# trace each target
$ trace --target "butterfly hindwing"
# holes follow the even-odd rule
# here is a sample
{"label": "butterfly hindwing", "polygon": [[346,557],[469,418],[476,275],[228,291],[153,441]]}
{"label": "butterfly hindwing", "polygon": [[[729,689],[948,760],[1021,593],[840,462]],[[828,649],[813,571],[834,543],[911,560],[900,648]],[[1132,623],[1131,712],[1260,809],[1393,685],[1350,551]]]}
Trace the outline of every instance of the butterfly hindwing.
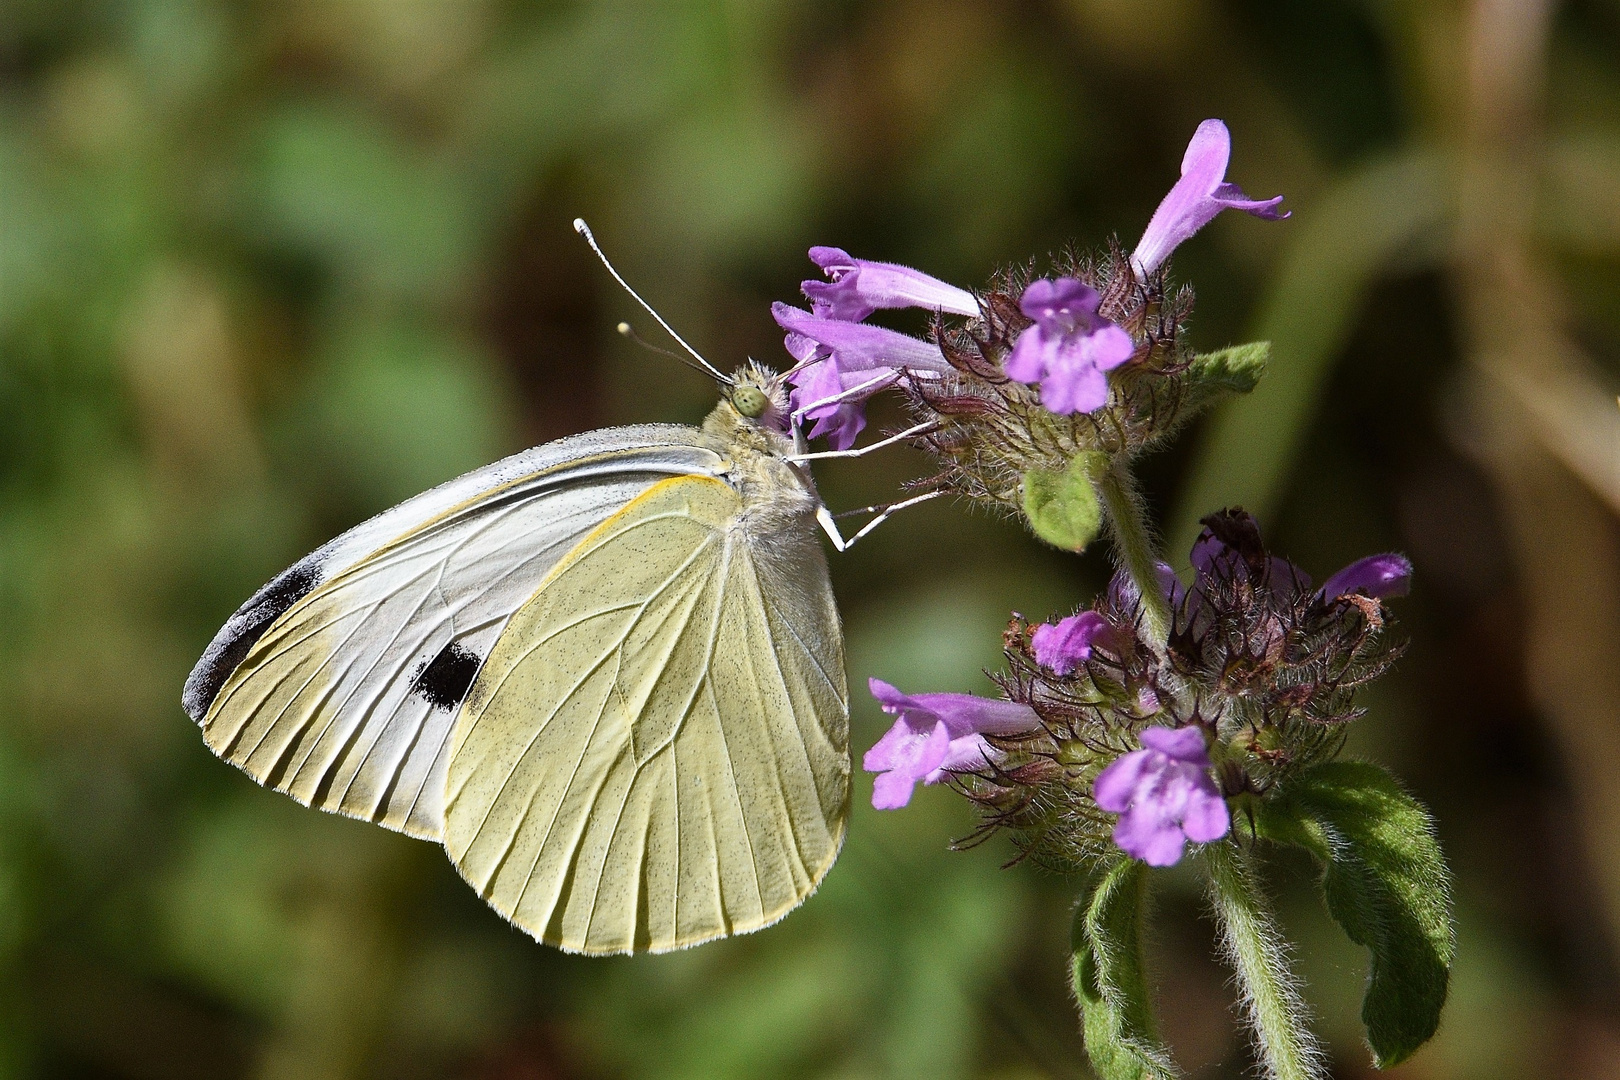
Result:
{"label": "butterfly hindwing", "polygon": [[427,838],[440,839],[449,736],[462,700],[507,620],[581,538],[663,477],[718,470],[721,458],[694,443],[694,429],[663,425],[608,430],[549,444],[476,471],[406,502],[337,538],[262,588],[222,629],[187,683],[185,702],[213,750],[260,781],[307,804],[367,819]]}
{"label": "butterfly hindwing", "polygon": [[667,950],[769,925],[804,900],[837,856],[848,811],[847,703],[841,638],[822,552],[807,520],[762,533],[741,524],[743,499],[730,484],[692,475],[658,482],[586,536],[507,623],[471,689],[453,736],[446,799],[444,845],[462,873],[491,904],[536,937],[566,949],[594,953]]}

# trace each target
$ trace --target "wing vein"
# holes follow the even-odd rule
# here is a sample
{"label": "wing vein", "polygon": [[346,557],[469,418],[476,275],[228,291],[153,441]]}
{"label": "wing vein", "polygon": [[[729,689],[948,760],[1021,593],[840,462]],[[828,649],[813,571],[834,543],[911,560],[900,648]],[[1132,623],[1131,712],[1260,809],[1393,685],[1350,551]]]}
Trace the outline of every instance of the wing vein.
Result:
{"label": "wing vein", "polygon": [[[598,660],[592,664],[558,701],[555,706],[536,728],[520,754],[514,756],[511,767],[497,788],[497,792],[503,792],[521,762],[560,710],[610,656],[620,653],[626,640],[635,627],[636,619],[627,620],[623,631]],[[654,592],[637,607],[643,613],[649,605],[663,593],[702,552],[710,541],[705,541],[671,575],[667,576]],[[506,681],[519,667],[522,660],[527,659],[539,646],[538,642],[518,654],[518,659],[510,664],[497,683],[487,691],[485,700],[492,700]],[[471,834],[476,837],[481,834],[496,801],[492,798],[478,827]],[[473,719],[471,727],[476,727],[484,714]]]}
{"label": "wing vein", "polygon": [[[749,861],[754,879],[756,895],[759,899],[762,912],[764,908],[764,889],[760,874],[757,854],[749,828],[746,808],[741,806],[741,793],[737,781],[734,761],[725,729],[725,715],[714,692],[712,674],[706,674],[704,681],[719,721],[717,725],[719,731],[732,789],[738,796],[743,827],[742,831],[748,847]],[[727,536],[720,579],[724,590],[724,583],[729,577],[730,564],[732,560],[731,539]]]}

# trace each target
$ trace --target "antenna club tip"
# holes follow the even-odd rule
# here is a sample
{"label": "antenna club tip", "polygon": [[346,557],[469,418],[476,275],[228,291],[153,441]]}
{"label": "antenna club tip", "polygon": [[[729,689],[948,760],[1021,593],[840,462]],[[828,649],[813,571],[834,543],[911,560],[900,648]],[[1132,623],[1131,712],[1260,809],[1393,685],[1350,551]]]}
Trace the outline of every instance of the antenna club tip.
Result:
{"label": "antenna club tip", "polygon": [[590,236],[590,230],[583,218],[576,217],[572,223],[573,229],[579,234],[583,236]]}
{"label": "antenna club tip", "polygon": [[623,336],[630,337],[634,335],[634,331],[632,327],[629,323],[621,321],[616,325],[616,331]]}

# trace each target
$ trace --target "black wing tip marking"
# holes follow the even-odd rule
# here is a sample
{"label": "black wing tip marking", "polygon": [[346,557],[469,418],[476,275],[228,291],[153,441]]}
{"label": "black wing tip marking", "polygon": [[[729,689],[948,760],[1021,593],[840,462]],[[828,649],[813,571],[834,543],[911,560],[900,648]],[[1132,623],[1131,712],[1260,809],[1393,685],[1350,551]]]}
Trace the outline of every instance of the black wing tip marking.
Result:
{"label": "black wing tip marking", "polygon": [[202,723],[220,690],[253,646],[274,622],[321,582],[321,553],[317,552],[284,571],[256,592],[225,624],[209,645],[186,681],[181,704],[194,721]]}
{"label": "black wing tip marking", "polygon": [[423,698],[432,706],[451,711],[460,706],[472,685],[483,662],[477,655],[458,642],[452,641],[431,660],[419,669],[411,685],[411,692]]}

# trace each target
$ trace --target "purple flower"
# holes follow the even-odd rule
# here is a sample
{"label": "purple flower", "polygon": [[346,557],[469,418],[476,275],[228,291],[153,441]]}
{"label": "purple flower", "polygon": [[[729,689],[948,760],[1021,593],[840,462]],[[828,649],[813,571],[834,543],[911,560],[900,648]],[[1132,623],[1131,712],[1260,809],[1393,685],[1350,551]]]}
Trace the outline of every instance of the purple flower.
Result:
{"label": "purple flower", "polygon": [[1405,596],[1409,590],[1413,570],[1410,561],[1398,554],[1388,553],[1363,558],[1345,567],[1328,579],[1317,593],[1322,600],[1332,600],[1340,596],[1361,592],[1378,599],[1390,596]]}
{"label": "purple flower", "polygon": [[1041,624],[1035,628],[1031,639],[1032,651],[1037,662],[1061,676],[1067,676],[1090,656],[1093,642],[1108,630],[1108,622],[1096,611],[1085,611],[1061,620],[1055,624]]}
{"label": "purple flower", "polygon": [[[826,437],[835,449],[846,449],[853,445],[859,432],[865,428],[864,403],[866,398],[899,380],[899,371],[841,371],[829,352],[814,340],[790,331],[784,338],[784,346],[800,365],[788,375],[792,389],[790,401],[796,415],[814,421],[808,437]],[[807,364],[820,354],[820,361]]]}
{"label": "purple flower", "polygon": [[943,372],[951,369],[936,345],[889,329],[815,315],[785,303],[772,304],[772,316],[785,331],[784,346],[802,366],[790,379],[794,386],[791,401],[795,413],[815,421],[811,437],[826,435],[836,449],[847,449],[865,424],[863,400],[899,379],[900,370]]}
{"label": "purple flower", "polygon": [[1277,220],[1290,215],[1277,209],[1281,196],[1266,200],[1250,200],[1236,185],[1224,182],[1230,154],[1230,134],[1222,121],[1210,118],[1199,126],[1188,146],[1183,159],[1180,178],[1157,208],[1132,256],[1133,267],[1140,278],[1145,278],[1156,270],[1179,244],[1187,240],[1224,210],[1238,209],[1268,220]]}
{"label": "purple flower", "polygon": [[1254,547],[1242,549],[1228,545],[1207,526],[1191,548],[1190,560],[1195,570],[1198,585],[1219,581],[1245,581],[1270,588],[1275,595],[1290,596],[1307,590],[1311,583],[1310,575],[1288,560],[1266,554],[1259,547],[1258,529],[1253,532]]}
{"label": "purple flower", "polygon": [[1142,749],[1122,755],[1099,774],[1094,785],[1094,798],[1100,809],[1121,814],[1113,833],[1114,842],[1128,854],[1153,866],[1170,866],[1181,859],[1186,841],[1209,842],[1225,837],[1230,825],[1229,810],[1210,774],[1211,765],[1203,732],[1194,725],[1174,730],[1155,726],[1141,731]]}
{"label": "purple flower", "polygon": [[858,323],[878,309],[914,307],[966,316],[978,316],[981,308],[972,294],[919,271],[896,264],[857,259],[836,247],[817,246],[809,249],[809,256],[826,274],[828,281],[805,280],[801,287],[817,316]]}
{"label": "purple flower", "polygon": [[1106,403],[1108,390],[1104,373],[1124,363],[1134,353],[1135,343],[1123,329],[1096,314],[1100,298],[1094,289],[1071,277],[1054,280],[1041,279],[1031,283],[1020,298],[1020,309],[1036,323],[1022,331],[1004,365],[1007,376],[1024,383],[1041,383],[1041,403],[1049,412],[1063,414],[1094,411]]}
{"label": "purple flower", "polygon": [[[1109,581],[1109,602],[1116,611],[1127,611],[1137,606],[1142,599],[1134,581],[1126,571],[1118,570]],[[1186,595],[1187,589],[1170,565],[1162,561],[1155,561],[1155,574],[1160,591],[1172,608],[1179,607]]]}
{"label": "purple flower", "polygon": [[[1259,546],[1259,534],[1249,516],[1231,512],[1224,516],[1227,521],[1239,523],[1240,531],[1233,535],[1239,546],[1228,545],[1207,526],[1193,546],[1190,557],[1201,585],[1207,582],[1242,580],[1265,585],[1275,594],[1286,597],[1302,594],[1311,587],[1311,576],[1287,560],[1265,554]],[[1350,564],[1331,576],[1314,594],[1317,600],[1330,601],[1340,596],[1360,592],[1377,599],[1407,595],[1413,570],[1408,558],[1394,552],[1365,557]]]}
{"label": "purple flower", "polygon": [[815,315],[779,301],[771,306],[773,317],[784,330],[811,340],[829,353],[842,371],[864,370],[875,373],[881,369],[910,368],[943,372],[951,370],[939,348],[932,343],[884,328]]}
{"label": "purple flower", "polygon": [[916,782],[937,783],[949,772],[976,770],[993,761],[997,752],[984,740],[983,734],[1009,735],[1032,730],[1042,722],[1028,705],[955,693],[904,694],[885,682],[872,677],[868,686],[885,711],[898,717],[891,729],[864,755],[863,770],[880,773],[874,783],[873,806],[878,809],[896,809],[908,804]]}

